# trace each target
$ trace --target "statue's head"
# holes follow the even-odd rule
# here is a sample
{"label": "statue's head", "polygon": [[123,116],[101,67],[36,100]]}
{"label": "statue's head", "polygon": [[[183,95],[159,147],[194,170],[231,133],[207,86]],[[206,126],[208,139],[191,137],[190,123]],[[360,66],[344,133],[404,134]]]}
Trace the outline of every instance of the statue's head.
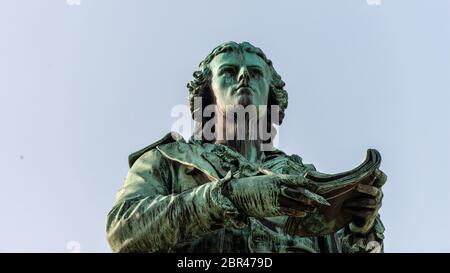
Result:
{"label": "statue's head", "polygon": [[200,97],[202,100],[202,108],[215,103],[219,109],[224,111],[226,105],[243,105],[244,107],[250,105],[261,106],[265,106],[266,112],[270,114],[270,107],[274,105],[278,106],[279,116],[277,120],[281,125],[288,102],[288,97],[287,93],[283,88],[285,84],[274,68],[271,61],[267,58],[261,49],[254,46],[247,42],[238,43],[234,42],[227,42],[217,47],[200,63],[199,69],[193,73],[194,79],[188,83],[190,109],[194,119],[196,111],[203,111],[203,109],[195,109],[194,102],[194,97]]}

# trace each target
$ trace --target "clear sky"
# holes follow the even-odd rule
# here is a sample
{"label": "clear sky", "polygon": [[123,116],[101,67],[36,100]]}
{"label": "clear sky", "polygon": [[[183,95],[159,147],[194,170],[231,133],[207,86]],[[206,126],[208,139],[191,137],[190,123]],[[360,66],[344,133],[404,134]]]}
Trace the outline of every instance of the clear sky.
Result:
{"label": "clear sky", "polygon": [[285,81],[290,103],[279,136],[279,147],[286,152],[298,154],[322,172],[340,172],[353,168],[362,161],[367,148],[377,148],[383,156],[382,168],[388,176],[381,214],[386,227],[385,251],[390,252],[450,252],[450,106],[450,0],[381,0],[381,5],[369,5],[365,0],[255,1],[208,1],[80,0],[80,5],[68,5],[79,0],[9,0],[0,2],[0,212],[0,252],[65,252],[78,248],[83,252],[109,252],[105,236],[105,218],[127,172],[127,155],[157,140],[170,130],[175,120],[170,114],[174,106],[187,103],[187,83],[198,64],[216,45],[229,40],[248,41],[263,49]]}

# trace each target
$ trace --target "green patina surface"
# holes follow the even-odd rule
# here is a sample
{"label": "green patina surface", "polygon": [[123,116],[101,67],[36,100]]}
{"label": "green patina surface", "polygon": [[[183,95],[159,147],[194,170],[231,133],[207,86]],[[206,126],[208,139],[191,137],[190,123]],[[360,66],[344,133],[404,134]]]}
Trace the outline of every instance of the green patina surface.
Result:
{"label": "green patina surface", "polygon": [[[309,170],[314,169],[313,165],[303,164],[300,157],[296,155],[289,156],[278,150],[266,153],[265,160],[258,165],[250,162],[224,145],[207,143],[191,140],[187,143],[179,136],[174,139],[170,133],[166,138],[138,154],[130,156],[131,167],[123,187],[118,194],[115,204],[108,216],[108,240],[113,251],[122,252],[315,252],[334,250],[341,251],[352,250],[348,242],[348,234],[343,231],[323,237],[306,237],[290,236],[283,231],[288,216],[274,216],[262,218],[245,216],[229,199],[222,196],[221,191],[224,181],[232,179],[226,175],[231,172],[233,176],[242,176],[242,172],[251,177],[262,168],[276,174],[289,174],[302,175]],[[305,225],[319,232],[326,224],[321,221],[320,217],[308,217]],[[256,201],[252,204],[249,200],[242,200],[257,211],[262,202]],[[381,242],[380,234],[385,230],[377,226],[377,240]],[[328,245],[324,251],[321,240]],[[345,246],[340,241],[346,236]]]}
{"label": "green patina surface", "polygon": [[[384,228],[378,214],[382,196],[381,187],[386,178],[382,171],[378,172],[377,188],[370,186],[357,189],[373,199],[357,200],[352,203],[354,215],[360,215],[360,220],[336,231],[333,223],[325,221],[320,214],[313,214],[319,206],[331,206],[304,177],[306,173],[316,169],[310,164],[303,164],[301,156],[289,155],[276,149],[262,151],[251,141],[236,145],[214,139],[192,138],[186,141],[176,133],[169,133],[159,141],[129,156],[130,168],[126,179],[107,218],[107,239],[114,252],[312,252],[382,252]],[[229,42],[216,47],[201,63],[188,87],[192,116],[198,122],[208,121],[196,114],[203,109],[194,107],[194,97],[201,97],[204,105],[215,103],[219,109],[224,110],[226,105],[275,105],[279,107],[278,119],[271,117],[270,122],[281,124],[288,104],[287,93],[284,89],[284,83],[270,61],[261,50],[248,43]],[[329,230],[330,234],[322,236],[302,237],[287,233],[286,224],[293,216],[303,220],[299,223],[314,233]],[[268,116],[268,109],[262,107],[257,116]]]}

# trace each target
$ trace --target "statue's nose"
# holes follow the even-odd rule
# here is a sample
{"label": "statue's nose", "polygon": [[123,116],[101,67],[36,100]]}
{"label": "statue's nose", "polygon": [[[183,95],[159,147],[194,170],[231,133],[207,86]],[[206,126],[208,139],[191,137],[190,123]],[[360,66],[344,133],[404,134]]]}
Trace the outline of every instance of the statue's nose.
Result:
{"label": "statue's nose", "polygon": [[243,83],[244,84],[248,84],[250,78],[248,70],[244,67],[245,68],[242,68],[238,76],[238,81]]}

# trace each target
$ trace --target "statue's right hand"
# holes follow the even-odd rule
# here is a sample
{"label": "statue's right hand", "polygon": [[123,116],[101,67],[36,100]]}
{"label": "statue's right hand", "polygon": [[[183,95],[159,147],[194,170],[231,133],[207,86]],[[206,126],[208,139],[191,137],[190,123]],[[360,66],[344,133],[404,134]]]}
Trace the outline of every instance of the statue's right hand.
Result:
{"label": "statue's right hand", "polygon": [[258,218],[287,215],[287,216],[302,217],[308,213],[314,211],[320,206],[329,206],[330,204],[321,196],[313,192],[315,188],[302,176],[296,175],[274,174],[233,179],[227,184],[223,192],[232,202],[236,206],[240,212],[249,216]]}

